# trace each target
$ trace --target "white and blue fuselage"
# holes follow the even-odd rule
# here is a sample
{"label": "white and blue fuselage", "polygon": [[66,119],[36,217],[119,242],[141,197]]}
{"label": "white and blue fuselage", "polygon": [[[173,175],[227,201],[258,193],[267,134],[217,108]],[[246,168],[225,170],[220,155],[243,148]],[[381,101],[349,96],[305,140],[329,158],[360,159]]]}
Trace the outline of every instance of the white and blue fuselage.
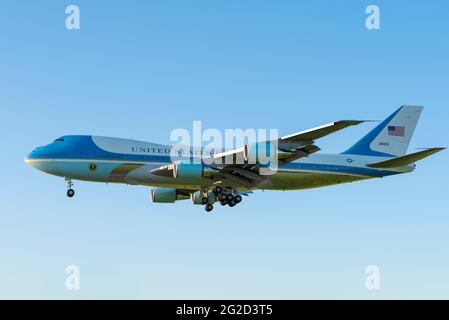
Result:
{"label": "white and blue fuselage", "polygon": [[[207,178],[176,178],[152,174],[151,170],[178,160],[172,158],[170,154],[170,146],[126,139],[84,135],[69,135],[57,139],[47,145],[37,148],[26,157],[25,161],[35,168],[50,174],[71,179],[97,182],[130,184],[195,190],[212,186],[213,181]],[[251,189],[289,190],[313,188],[365,179],[376,178],[408,172],[414,170],[414,164],[386,170],[367,167],[367,164],[385,160],[385,156],[362,155],[352,154],[329,154],[315,153],[279,167],[275,173],[266,177],[265,181]]]}

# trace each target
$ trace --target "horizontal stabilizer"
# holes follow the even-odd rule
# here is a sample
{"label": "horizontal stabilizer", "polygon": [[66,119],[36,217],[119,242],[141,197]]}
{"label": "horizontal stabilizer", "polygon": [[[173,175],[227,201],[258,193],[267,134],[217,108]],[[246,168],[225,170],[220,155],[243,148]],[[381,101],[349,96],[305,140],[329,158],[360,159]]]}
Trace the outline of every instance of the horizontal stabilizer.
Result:
{"label": "horizontal stabilizer", "polygon": [[366,165],[369,167],[374,168],[392,168],[404,166],[408,165],[417,161],[425,158],[431,155],[440,151],[444,150],[446,148],[437,147],[439,148],[431,148],[421,151],[402,156],[387,160]]}

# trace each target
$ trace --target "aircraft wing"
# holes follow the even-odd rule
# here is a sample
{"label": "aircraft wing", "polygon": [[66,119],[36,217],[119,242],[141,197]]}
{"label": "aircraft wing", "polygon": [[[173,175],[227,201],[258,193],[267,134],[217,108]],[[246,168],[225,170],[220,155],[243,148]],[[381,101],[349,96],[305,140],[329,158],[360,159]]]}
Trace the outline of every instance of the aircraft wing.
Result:
{"label": "aircraft wing", "polygon": [[311,142],[318,139],[335,132],[345,128],[349,126],[357,125],[361,123],[366,122],[361,120],[341,120],[310,129],[284,136],[280,138],[280,141],[300,144],[303,143]]}
{"label": "aircraft wing", "polygon": [[[320,150],[315,144],[315,140],[350,126],[357,125],[365,122],[361,120],[343,120],[326,124],[318,127],[284,136],[278,139],[277,143],[278,147],[277,158],[279,167],[285,164],[307,156]],[[244,163],[240,165],[236,164],[223,166],[217,173],[227,179],[250,187],[264,182],[268,176],[260,172],[268,169],[259,164],[252,165]],[[245,156],[245,148],[235,150],[235,152],[227,152],[228,157],[232,154],[238,159]],[[223,154],[219,154],[214,156],[218,158]]]}
{"label": "aircraft wing", "polygon": [[[353,125],[357,125],[366,121],[358,120],[343,120],[334,122],[310,129],[281,137],[277,142],[280,152],[277,159],[286,162],[290,162],[302,157],[318,151],[321,149],[314,145],[314,141],[332,133]],[[237,149],[231,150],[213,155],[213,159],[219,160],[223,163],[237,163],[244,160],[246,156],[245,153],[245,147]]]}
{"label": "aircraft wing", "polygon": [[[264,182],[270,176],[263,170],[270,170],[260,163],[249,163],[248,160],[249,145],[245,145],[244,147],[215,154],[213,156],[203,159],[204,166],[207,167],[207,176],[216,181],[224,180],[229,181],[231,185],[238,185],[249,189]],[[332,133],[353,125],[357,125],[365,121],[357,120],[343,120],[326,124],[318,127],[284,136],[278,139],[276,154],[279,166],[307,156],[320,150],[315,144],[316,140]],[[168,164],[152,170],[151,173],[158,175],[169,176],[173,175],[175,164]]]}

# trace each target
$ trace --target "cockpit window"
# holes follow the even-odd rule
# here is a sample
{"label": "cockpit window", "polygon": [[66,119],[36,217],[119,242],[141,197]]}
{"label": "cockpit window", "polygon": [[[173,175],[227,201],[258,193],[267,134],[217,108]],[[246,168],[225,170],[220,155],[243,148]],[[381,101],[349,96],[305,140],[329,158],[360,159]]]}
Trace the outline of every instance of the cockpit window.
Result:
{"label": "cockpit window", "polygon": [[55,142],[62,142],[65,140],[62,138],[58,138],[53,141]]}

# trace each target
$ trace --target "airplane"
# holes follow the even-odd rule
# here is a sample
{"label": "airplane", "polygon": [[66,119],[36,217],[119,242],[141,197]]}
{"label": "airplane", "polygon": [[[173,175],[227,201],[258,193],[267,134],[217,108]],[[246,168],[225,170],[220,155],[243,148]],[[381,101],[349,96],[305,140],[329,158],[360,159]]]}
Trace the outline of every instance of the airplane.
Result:
{"label": "airplane", "polygon": [[[215,202],[233,207],[242,201],[243,196],[248,196],[255,190],[296,190],[320,187],[412,172],[415,168],[415,162],[445,149],[440,147],[427,148],[410,154],[406,153],[423,107],[406,105],[398,109],[348,149],[340,154],[324,154],[316,144],[316,140],[345,128],[367,122],[362,120],[342,120],[278,138],[273,153],[277,162],[276,168],[269,174],[265,174],[263,170],[270,170],[270,162],[259,161],[254,151],[258,147],[267,146],[270,142],[260,142],[237,149],[218,152],[209,155],[210,159],[218,161],[191,161],[196,156],[179,154],[179,159],[170,156],[172,146],[126,139],[86,135],[69,135],[58,138],[49,144],[35,149],[25,158],[25,162],[37,169],[53,175],[65,178],[67,185],[67,196],[71,198],[75,193],[72,180],[151,186],[151,200],[156,203],[173,203],[178,200],[190,199],[194,205],[203,205],[207,213],[211,211]],[[231,157],[233,161],[221,161]],[[236,161],[237,157],[243,161]]]}

